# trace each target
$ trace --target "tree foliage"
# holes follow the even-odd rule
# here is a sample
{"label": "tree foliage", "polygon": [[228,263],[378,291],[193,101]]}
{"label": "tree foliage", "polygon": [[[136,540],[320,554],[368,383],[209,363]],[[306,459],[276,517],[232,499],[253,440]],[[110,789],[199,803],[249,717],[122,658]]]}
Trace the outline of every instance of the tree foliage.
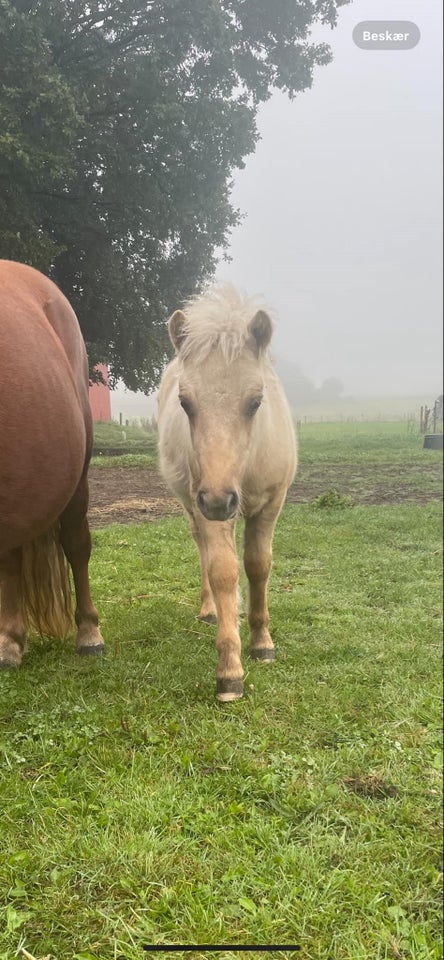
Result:
{"label": "tree foliage", "polygon": [[292,96],[311,85],[314,68],[330,61],[329,47],[309,41],[310,30],[317,21],[335,25],[338,7],[347,0],[88,0],[0,0],[0,256],[21,260],[50,273],[70,299],[78,315],[92,362],[109,361],[113,379],[121,377],[130,388],[149,390],[156,385],[167,351],[164,320],[170,311],[199,287],[215,268],[215,250],[224,246],[239,215],[229,202],[232,175],[256,145],[256,108],[278,87]]}

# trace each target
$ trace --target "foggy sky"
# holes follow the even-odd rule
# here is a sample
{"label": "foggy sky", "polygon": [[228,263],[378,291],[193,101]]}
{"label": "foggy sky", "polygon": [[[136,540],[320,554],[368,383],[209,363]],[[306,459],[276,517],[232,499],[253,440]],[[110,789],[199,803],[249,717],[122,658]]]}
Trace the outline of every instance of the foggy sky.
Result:
{"label": "foggy sky", "polygon": [[[232,200],[246,217],[233,232],[229,253],[233,262],[220,264],[216,279],[230,281],[250,293],[261,293],[277,313],[274,354],[296,363],[318,386],[325,377],[340,376],[349,395],[434,394],[441,393],[441,83],[441,5],[439,0],[359,0],[340,10],[337,29],[317,28],[312,37],[330,43],[334,61],[316,69],[313,87],[291,101],[278,92],[259,110],[258,125],[262,140],[236,176]],[[358,49],[352,39],[353,28],[360,20],[413,20],[421,30],[421,41],[414,50],[376,51]],[[122,409],[123,392],[113,396],[113,410]]]}

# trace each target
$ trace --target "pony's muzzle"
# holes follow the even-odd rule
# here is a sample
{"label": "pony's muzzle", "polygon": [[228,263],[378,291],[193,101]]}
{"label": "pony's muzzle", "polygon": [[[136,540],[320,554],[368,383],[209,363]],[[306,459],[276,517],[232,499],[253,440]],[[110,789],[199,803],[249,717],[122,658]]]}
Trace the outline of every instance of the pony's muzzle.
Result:
{"label": "pony's muzzle", "polygon": [[207,520],[219,521],[223,521],[231,519],[236,515],[239,505],[239,494],[233,489],[225,490],[220,494],[216,494],[202,488],[197,493],[196,501],[198,508]]}

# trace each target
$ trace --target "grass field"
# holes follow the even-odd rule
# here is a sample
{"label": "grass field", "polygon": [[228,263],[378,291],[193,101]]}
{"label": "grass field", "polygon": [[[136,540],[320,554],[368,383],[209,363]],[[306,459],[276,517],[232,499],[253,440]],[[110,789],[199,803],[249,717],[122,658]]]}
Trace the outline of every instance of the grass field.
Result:
{"label": "grass field", "polygon": [[427,455],[431,452],[432,456],[438,452],[438,458],[443,459],[439,451],[423,450],[423,436],[410,424],[395,422],[378,423],[364,422],[360,423],[313,423],[301,424],[299,428],[299,440],[301,463],[322,463],[323,459],[332,462],[352,462],[357,463],[368,462],[373,464],[386,463],[400,464],[414,460],[427,461]]}
{"label": "grass field", "polygon": [[[195,620],[199,590],[196,551],[181,517],[139,526],[114,526],[95,532],[91,580],[109,650],[100,662],[76,659],[71,642],[33,640],[20,672],[0,675],[0,900],[5,903],[4,923],[0,923],[0,960],[18,957],[58,960],[137,960],[144,956],[143,943],[298,943],[306,960],[434,960],[441,957],[441,649],[441,507],[434,504],[317,509],[313,506],[286,506],[277,529],[269,603],[278,657],[270,666],[251,661],[245,648],[246,697],[226,707],[214,701],[214,629]],[[307,424],[304,446],[313,463],[329,446],[329,457],[366,458],[377,466],[387,457],[402,468],[402,447],[366,436],[359,446],[321,424],[316,438]],[[219,956],[231,959],[238,955],[227,949]]]}
{"label": "grass field", "polygon": [[322,482],[325,488],[333,488],[344,491],[359,503],[402,499],[406,497],[420,501],[427,496],[441,498],[443,489],[442,470],[442,451],[424,449],[422,435],[410,424],[388,423],[333,423],[301,424],[299,428],[299,451],[300,465],[294,489],[300,489],[302,483],[309,488]]}
{"label": "grass field", "polygon": [[[426,462],[443,460],[438,451],[423,450],[423,436],[414,425],[401,422],[353,422],[349,423],[302,423],[298,424],[299,456],[301,464],[321,464],[326,461],[337,463],[409,463],[415,460]],[[95,424],[95,445],[103,450],[103,456],[93,458],[94,465],[105,466],[113,465],[134,466],[152,465],[156,452],[157,439],[155,434],[148,434],[137,427],[120,428],[116,423],[104,424]],[[118,457],[106,457],[106,449],[120,448],[126,452]],[[131,454],[132,447],[139,448],[146,445],[147,454]]]}
{"label": "grass field", "polygon": [[367,421],[418,421],[420,416],[420,407],[427,405],[432,411],[438,391],[438,384],[436,393],[425,396],[414,395],[377,397],[344,397],[319,404],[302,403],[298,404],[296,414],[300,420],[306,419],[313,422],[359,420],[363,419]]}
{"label": "grass field", "polygon": [[148,433],[138,425],[122,426],[114,421],[110,422],[98,422],[94,424],[94,446],[95,462],[108,461],[108,453],[114,454],[114,459],[123,456],[135,456],[144,457],[147,464],[155,462],[157,454],[157,435],[153,433]]}

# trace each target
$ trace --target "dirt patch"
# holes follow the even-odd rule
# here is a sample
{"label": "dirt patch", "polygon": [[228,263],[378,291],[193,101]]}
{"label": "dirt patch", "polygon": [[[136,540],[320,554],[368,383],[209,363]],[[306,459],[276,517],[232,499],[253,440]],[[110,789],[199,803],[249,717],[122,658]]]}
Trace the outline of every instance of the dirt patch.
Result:
{"label": "dirt patch", "polygon": [[346,778],[344,782],[347,788],[358,794],[366,797],[370,797],[381,800],[399,796],[400,790],[395,785],[387,783],[374,774],[364,778]]}
{"label": "dirt patch", "polygon": [[89,519],[91,527],[99,527],[115,523],[131,523],[151,521],[163,517],[183,514],[179,503],[171,496],[159,474],[154,470],[143,468],[129,468],[119,467],[101,468],[91,467],[89,474],[90,498]]}
{"label": "dirt patch", "polygon": [[[306,503],[328,490],[335,489],[342,495],[352,497],[354,504],[391,504],[407,502],[424,503],[442,498],[442,469],[440,464],[352,464],[333,464],[325,463],[321,465],[302,465],[296,481],[289,490],[287,503]],[[90,472],[90,504],[89,517],[91,527],[96,528],[115,523],[132,523],[149,522],[158,518],[183,514],[181,506],[170,494],[158,472],[152,469],[116,467],[103,468],[91,467]]]}
{"label": "dirt patch", "polygon": [[408,502],[424,503],[442,498],[442,465],[436,462],[428,464],[413,462],[396,464],[390,463],[360,464],[351,463],[312,465],[302,465],[295,482],[288,492],[287,501],[293,503],[309,502],[317,496],[333,488],[343,496],[350,496],[356,505],[389,504]]}

